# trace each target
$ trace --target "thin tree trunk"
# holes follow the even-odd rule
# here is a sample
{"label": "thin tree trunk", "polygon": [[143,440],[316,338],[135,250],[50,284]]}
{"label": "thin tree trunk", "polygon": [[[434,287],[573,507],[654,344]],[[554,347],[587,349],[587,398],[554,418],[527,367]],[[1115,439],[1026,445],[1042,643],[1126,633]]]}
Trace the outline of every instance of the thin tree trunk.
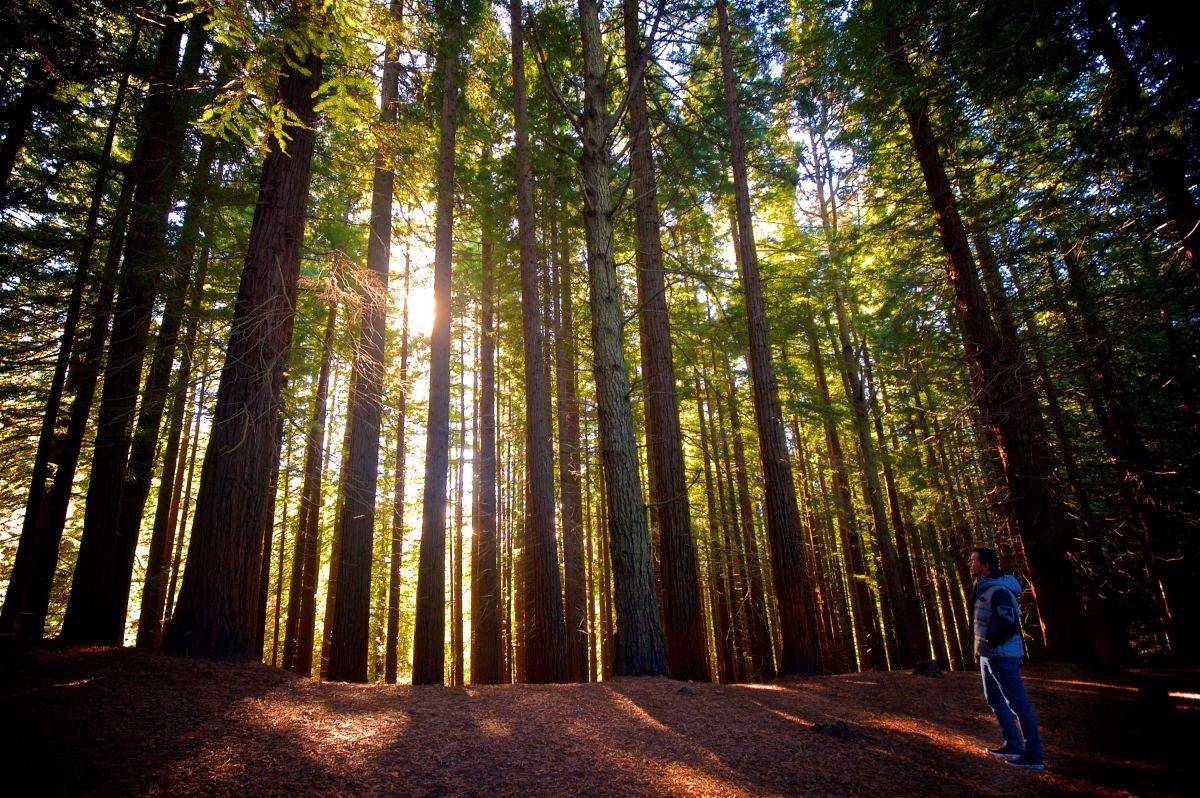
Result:
{"label": "thin tree trunk", "polygon": [[459,383],[458,387],[459,409],[458,449],[455,466],[455,535],[453,543],[452,570],[452,616],[451,639],[452,662],[451,683],[456,686],[464,685],[463,646],[463,504],[466,445],[465,358],[465,319],[460,328],[458,361]]}
{"label": "thin tree trunk", "polygon": [[204,412],[204,403],[207,397],[208,371],[201,370],[203,375],[196,395],[194,413],[194,425],[191,436],[192,442],[187,469],[187,476],[182,498],[182,505],[178,518],[178,525],[175,537],[175,546],[172,558],[170,581],[164,614],[164,626],[172,617],[183,553],[183,545],[191,506],[193,479],[200,446],[199,441],[200,427]]}
{"label": "thin tree trunk", "polygon": [[886,668],[886,655],[875,615],[875,604],[870,592],[861,538],[855,523],[851,493],[844,454],[834,418],[824,365],[824,358],[810,314],[805,325],[811,357],[816,375],[817,397],[823,409],[822,416],[829,466],[832,475],[835,511],[850,584],[849,594],[851,611],[855,627],[859,658],[862,668]]}
{"label": "thin tree trunk", "polygon": [[559,480],[562,511],[568,678],[576,682],[588,681],[590,592],[586,585],[585,560],[585,529],[582,513],[582,492],[580,480],[580,427],[576,380],[577,367],[572,289],[573,260],[562,237],[555,277],[556,308],[555,361],[556,365],[559,460]]}
{"label": "thin tree trunk", "polygon": [[748,630],[750,634],[750,646],[756,670],[750,677],[755,681],[771,681],[776,675],[772,638],[768,625],[768,609],[753,520],[754,515],[750,493],[744,442],[742,435],[737,393],[733,374],[727,361],[725,367],[729,391],[727,402],[734,456],[733,467],[736,479],[737,498],[741,520],[742,545],[745,553],[749,592],[748,616]]}
{"label": "thin tree trunk", "polygon": [[724,571],[718,540],[720,534],[712,465],[714,459],[712,437],[707,423],[700,378],[696,377],[694,383],[700,431],[700,444],[704,472],[708,518],[708,536],[707,547],[710,597],[718,681],[728,684],[734,680],[734,656],[730,635],[728,596],[723,575]]}
{"label": "thin tree trunk", "polygon": [[163,459],[163,465],[149,549],[139,617],[137,645],[142,648],[156,648],[160,642],[162,630],[162,619],[174,527],[170,523],[171,510],[174,503],[173,491],[168,489],[176,480],[180,462],[179,453],[187,388],[192,376],[192,366],[209,259],[207,243],[200,258],[192,285],[181,357],[170,399],[168,436]]}
{"label": "thin tree trunk", "polygon": [[471,684],[496,684],[502,681],[501,631],[498,614],[502,605],[498,575],[496,437],[496,399],[495,390],[496,332],[494,322],[494,299],[493,234],[490,219],[484,219],[482,232],[481,257],[482,282],[481,295],[480,387],[479,410],[478,512],[472,549],[471,668]]}
{"label": "thin tree trunk", "polygon": [[288,452],[283,471],[284,480],[283,497],[283,509],[280,527],[278,554],[276,589],[274,607],[272,652],[271,663],[273,667],[279,667],[280,626],[281,622],[285,548],[288,528],[288,512],[290,503],[292,440],[289,435],[288,444]]}
{"label": "thin tree trunk", "polygon": [[[363,307],[353,369],[355,390],[351,392],[348,421],[351,431],[342,488],[343,510],[338,534],[342,539],[342,552],[336,574],[338,599],[331,620],[328,678],[335,681],[366,682],[371,588],[381,415],[388,277],[392,238],[392,211],[394,174],[391,161],[381,144],[375,163],[366,269],[362,274],[361,292]],[[380,121],[389,127],[395,124],[399,71],[397,45],[390,41],[385,49],[381,88]],[[399,20],[400,12],[399,0],[391,0],[390,13]]]}
{"label": "thin tree trunk", "polygon": [[449,451],[449,427],[451,319],[451,281],[453,246],[455,154],[463,9],[457,1],[448,5],[438,63],[442,75],[440,129],[437,181],[434,280],[434,321],[430,344],[430,377],[421,542],[419,559],[414,644],[413,684],[443,684],[445,677],[445,520]]}
{"label": "thin tree trunk", "polygon": [[319,522],[328,404],[328,391],[333,355],[333,343],[338,306],[334,303],[329,306],[323,339],[321,363],[314,391],[313,408],[306,436],[304,469],[291,584],[289,593],[288,628],[285,640],[284,668],[305,676],[310,675],[312,662],[317,580],[319,565]]}
{"label": "thin tree trunk", "polygon": [[783,645],[778,671],[782,675],[814,671],[820,666],[817,639],[811,622],[813,606],[812,589],[804,569],[798,507],[767,333],[759,267],[752,223],[746,161],[746,148],[740,120],[740,107],[732,51],[729,14],[726,0],[719,0],[717,7],[726,117],[729,133],[743,286],[746,303],[750,366],[764,482],[767,535],[770,544],[772,569]]}
{"label": "thin tree trunk", "polygon": [[385,682],[391,684],[397,681],[399,636],[399,596],[404,537],[406,530],[404,511],[407,455],[406,436],[408,408],[409,312],[409,298],[411,271],[410,251],[406,248],[403,287],[404,294],[401,329],[400,379],[397,401],[396,475],[393,502],[391,558],[389,573],[385,665]]}
{"label": "thin tree trunk", "polygon": [[540,306],[529,145],[529,128],[524,68],[521,0],[510,0],[510,26],[512,33],[512,74],[514,87],[515,157],[524,368],[526,447],[526,497],[523,557],[524,570],[524,632],[525,678],[532,682],[565,682],[570,676],[567,665],[567,641],[554,526],[553,454],[550,392],[539,313]]}

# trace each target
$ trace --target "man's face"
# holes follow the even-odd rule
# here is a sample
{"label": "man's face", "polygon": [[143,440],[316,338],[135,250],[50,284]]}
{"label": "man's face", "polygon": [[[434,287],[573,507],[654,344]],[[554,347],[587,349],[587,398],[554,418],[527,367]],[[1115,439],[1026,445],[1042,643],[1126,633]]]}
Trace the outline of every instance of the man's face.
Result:
{"label": "man's face", "polygon": [[978,552],[972,551],[969,558],[968,565],[970,574],[972,578],[978,578],[981,576],[987,575],[988,567],[980,561]]}

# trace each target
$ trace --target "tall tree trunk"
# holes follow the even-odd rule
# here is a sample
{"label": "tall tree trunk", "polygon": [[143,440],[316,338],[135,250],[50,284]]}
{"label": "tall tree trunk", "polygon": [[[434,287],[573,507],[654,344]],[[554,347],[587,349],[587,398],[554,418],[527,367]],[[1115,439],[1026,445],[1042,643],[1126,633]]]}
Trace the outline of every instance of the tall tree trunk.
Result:
{"label": "tall tree trunk", "polygon": [[[285,368],[290,348],[316,122],[315,94],[321,83],[322,58],[316,51],[293,51],[283,60],[277,95],[282,104],[300,123],[291,128],[286,153],[275,138],[270,139],[259,191],[203,468],[187,559],[178,602],[162,643],[167,653],[235,660],[255,659],[254,612],[259,599],[256,580],[272,464],[278,454],[278,421]],[[303,13],[303,4],[291,13]]]}
{"label": "tall tree trunk", "polygon": [[182,501],[178,516],[178,526],[175,535],[175,546],[172,558],[170,578],[164,614],[164,626],[172,617],[183,553],[183,544],[191,506],[193,481],[199,449],[200,426],[203,419],[208,386],[207,351],[206,358],[201,369],[202,378],[197,388],[193,412],[194,424],[191,435],[191,451],[188,456],[187,475],[182,494]]}
{"label": "tall tree trunk", "polygon": [[411,273],[410,251],[406,247],[403,285],[403,304],[401,328],[400,383],[397,398],[397,408],[396,475],[393,502],[391,550],[388,591],[388,609],[385,644],[385,683],[396,683],[398,666],[399,624],[399,595],[406,523],[404,517],[406,488],[408,391],[409,329],[409,297]]}
{"label": "tall tree trunk", "polygon": [[913,70],[898,29],[886,19],[885,50],[896,76],[905,82],[902,100],[916,157],[920,165],[945,252],[947,279],[954,295],[977,401],[1001,448],[1014,526],[1026,554],[1033,592],[1038,604],[1048,657],[1079,660],[1093,653],[1081,619],[1084,610],[1069,557],[1075,532],[1058,491],[1051,455],[1043,435],[1036,400],[1006,376],[1018,368],[1020,354],[1004,346],[991,319],[970,248],[932,128],[927,102],[918,92]]}
{"label": "tall tree trunk", "polygon": [[494,299],[493,234],[490,219],[484,218],[481,248],[482,287],[481,292],[480,390],[479,411],[478,511],[472,550],[471,626],[471,684],[496,684],[501,682],[501,640],[499,619],[500,599],[497,528],[496,417],[496,401],[495,388],[496,332],[494,322]]}
{"label": "tall tree trunk", "polygon": [[714,459],[712,438],[707,421],[700,380],[697,376],[694,386],[700,430],[700,444],[703,463],[708,517],[708,538],[707,545],[710,598],[718,681],[728,684],[734,680],[735,669],[729,617],[729,598],[724,577],[724,569],[719,541],[720,532],[712,464]]}
{"label": "tall tree trunk", "polygon": [[811,623],[813,606],[812,589],[804,569],[798,507],[767,333],[759,267],[752,223],[746,161],[746,148],[740,120],[740,106],[732,50],[729,14],[726,0],[719,0],[717,7],[726,117],[729,132],[743,288],[745,293],[749,346],[749,358],[764,482],[767,532],[783,647],[778,670],[781,675],[817,670],[819,655],[815,631]]}
{"label": "tall tree trunk", "polygon": [[451,684],[458,687],[464,684],[463,652],[463,550],[464,546],[463,525],[463,504],[466,448],[465,351],[465,317],[460,327],[458,361],[459,382],[458,386],[459,412],[458,444],[455,465],[455,531],[452,549],[452,606],[451,649],[452,657]]}
{"label": "tall tree trunk", "polygon": [[90,416],[98,378],[104,362],[105,343],[108,337],[117,277],[135,184],[133,177],[127,174],[111,222],[111,237],[98,289],[86,344],[79,358],[73,358],[66,382],[77,386],[69,411],[66,435],[57,458],[57,468],[36,522],[37,530],[33,537],[34,545],[30,554],[30,568],[23,590],[19,583],[14,620],[16,632],[23,637],[38,639],[43,635],[60,545],[72,496],[74,481]]}
{"label": "tall tree trunk", "polygon": [[[199,296],[192,300],[192,273],[203,210],[207,200],[209,181],[216,154],[216,139],[205,136],[197,161],[179,240],[174,272],[167,287],[165,306],[147,376],[142,389],[138,415],[122,486],[117,520],[117,535],[123,546],[120,568],[131,572],[148,496],[150,491],[162,417],[171,389],[171,372],[181,327],[193,308],[198,311]],[[156,568],[155,575],[160,574],[165,542],[165,526],[157,537],[150,540],[151,557]],[[123,579],[114,586],[124,595],[113,597],[123,608],[128,602],[129,580]],[[174,452],[169,441],[163,465],[173,461]],[[143,601],[147,591],[143,588]]]}
{"label": "tall tree trunk", "polygon": [[1094,410],[1100,422],[1102,435],[1119,473],[1119,491],[1136,530],[1147,574],[1151,580],[1156,602],[1166,626],[1171,647],[1178,653],[1196,653],[1200,647],[1193,619],[1179,609],[1187,603],[1178,601],[1177,593],[1185,596],[1191,589],[1184,587],[1184,571],[1178,567],[1173,570],[1168,563],[1183,557],[1164,555],[1160,550],[1183,526],[1180,520],[1171,517],[1156,484],[1156,473],[1165,470],[1152,461],[1152,456],[1138,430],[1134,413],[1125,394],[1124,385],[1107,330],[1094,301],[1086,266],[1075,248],[1066,248],[1063,253],[1069,285],[1079,313],[1093,377],[1091,381]]}
{"label": "tall tree trunk", "polygon": [[[334,607],[327,679],[337,681],[366,682],[371,585],[380,433],[388,277],[392,241],[393,163],[384,143],[379,145],[374,172],[366,270],[362,273],[361,292],[363,307],[353,369],[355,390],[350,395],[348,423],[352,429],[345,461],[348,467],[343,479],[341,526],[342,550],[336,574],[338,599]],[[385,49],[381,88],[380,119],[385,128],[395,124],[399,71],[397,45],[390,41]],[[391,15],[400,18],[399,0],[391,0]]]}
{"label": "tall tree trunk", "polygon": [[434,282],[434,321],[430,344],[430,376],[425,469],[422,510],[422,527],[417,586],[413,676],[413,684],[444,684],[445,648],[445,524],[449,454],[449,440],[451,281],[453,246],[455,154],[463,9],[457,0],[448,5],[438,62],[442,76],[436,212]]}
{"label": "tall tree trunk", "polygon": [[647,455],[653,528],[657,535],[666,651],[671,673],[677,679],[704,681],[711,680],[696,554],[685,473],[660,236],[661,224],[644,78],[650,56],[641,31],[638,0],[623,0],[625,69],[629,78],[628,97],[631,185],[636,221],[636,274],[646,418]]}
{"label": "tall tree trunk", "polygon": [[[758,671],[756,652],[751,646],[751,633],[749,627],[753,616],[748,608],[751,598],[741,532],[743,527],[735,492],[729,430],[725,416],[725,404],[711,380],[706,379],[707,399],[710,415],[709,420],[716,459],[717,503],[722,521],[722,551],[726,568],[727,594],[730,598],[730,624],[734,654],[733,680],[738,682],[747,681]],[[716,370],[715,353],[710,352],[714,374]]]}
{"label": "tall tree trunk", "polygon": [[582,491],[580,479],[580,425],[576,381],[577,366],[572,291],[573,258],[566,245],[566,235],[559,238],[558,267],[555,271],[555,289],[557,300],[555,348],[559,458],[559,480],[562,511],[568,678],[575,682],[588,681],[589,613],[592,606],[585,571],[585,527],[582,515]]}
{"label": "tall tree trunk", "polygon": [[[277,558],[277,570],[273,625],[271,665],[275,668],[279,666],[280,629],[281,623],[283,586],[284,582],[284,563],[288,524],[288,513],[290,502],[292,447],[292,439],[289,435],[287,456],[283,468],[284,485],[283,490],[283,507],[281,520]],[[293,540],[293,550],[295,545]]]}
{"label": "tall tree trunk", "polygon": [[319,522],[328,404],[328,389],[333,356],[333,343],[338,306],[334,303],[329,306],[323,338],[321,363],[314,391],[313,408],[306,436],[304,468],[291,583],[289,592],[288,627],[285,639],[284,668],[305,676],[310,675],[312,663],[316,593],[319,564]]}
{"label": "tall tree trunk", "polygon": [[[136,184],[117,292],[90,471],[82,535],[61,634],[66,640],[114,645],[122,641],[137,533],[130,534],[119,522],[134,416],[155,299],[171,251],[167,236],[170,208],[183,157],[189,90],[197,76],[207,36],[206,13],[193,16],[187,28],[188,42],[181,62],[177,63],[185,23],[172,16],[159,44],[140,123],[143,131],[131,168]],[[161,393],[147,399],[153,413],[161,414]],[[180,3],[172,8],[181,12],[189,6]]]}
{"label": "tall tree trunk", "polygon": [[265,636],[270,580],[271,557],[275,527],[275,511],[277,502],[279,471],[281,456],[280,450],[282,443],[283,418],[281,413],[276,416],[277,431],[275,436],[276,444],[272,450],[270,466],[270,478],[267,489],[266,506],[261,517],[261,551],[258,584],[257,614],[255,623],[254,646],[259,661],[266,662]]}
{"label": "tall tree trunk", "polygon": [[[93,185],[85,227],[59,342],[59,347],[43,413],[21,533],[0,617],[0,633],[18,631],[27,636],[28,630],[18,630],[17,614],[33,570],[33,553],[45,544],[35,539],[46,530],[40,523],[48,489],[51,451],[55,446],[66,376],[73,357],[76,331],[82,308],[84,292],[90,278],[100,216],[109,181],[113,147],[117,125],[121,117],[141,28],[140,23],[135,26],[126,52],[122,76],[117,88]],[[0,208],[5,194],[5,188],[0,187]],[[31,625],[40,631],[41,621]],[[126,181],[132,190],[133,181]],[[7,137],[4,146],[9,146]]]}
{"label": "tall tree trunk", "polygon": [[605,481],[617,628],[614,665],[616,675],[664,675],[668,673],[661,610],[656,594],[648,526],[641,484],[633,422],[628,371],[623,349],[623,317],[612,247],[612,204],[609,161],[612,130],[607,101],[606,68],[597,0],[579,0],[583,60],[584,106],[582,121],[584,214],[592,317],[591,330],[601,446]]}
{"label": "tall tree trunk", "polygon": [[168,436],[162,460],[162,469],[143,588],[138,626],[137,645],[142,648],[156,648],[160,642],[172,541],[173,526],[169,523],[171,508],[174,503],[173,492],[170,488],[176,481],[180,463],[179,454],[187,389],[191,379],[195,345],[199,324],[209,257],[207,243],[200,258],[190,292],[189,306],[186,313],[187,321],[179,367],[171,391]]}
{"label": "tall tree trunk", "polygon": [[871,515],[873,531],[881,556],[886,598],[885,606],[891,612],[899,664],[906,669],[914,664],[918,655],[916,645],[918,634],[909,612],[908,601],[901,582],[899,557],[889,528],[884,498],[879,479],[879,460],[872,436],[868,388],[859,367],[859,357],[852,340],[841,281],[836,272],[841,266],[834,262],[830,269],[835,312],[839,362],[843,373],[846,398],[852,409],[865,490]]}
{"label": "tall tree trunk", "polygon": [[834,418],[824,365],[824,358],[810,314],[805,325],[818,390],[817,398],[823,408],[822,417],[829,467],[832,475],[835,511],[839,533],[846,562],[847,577],[850,583],[849,598],[855,629],[859,659],[863,668],[886,668],[886,654],[875,614],[875,603],[871,595],[861,537],[855,523],[852,500],[844,453]]}
{"label": "tall tree trunk", "polygon": [[510,0],[510,25],[512,33],[512,72],[514,88],[515,158],[524,366],[526,449],[526,497],[523,559],[524,567],[524,634],[525,678],[533,683],[566,681],[569,675],[567,667],[567,641],[554,526],[553,454],[549,383],[543,349],[543,335],[539,318],[540,306],[531,173],[522,30],[522,8],[520,0]]}
{"label": "tall tree trunk", "polygon": [[750,648],[756,672],[749,675],[753,681],[771,681],[776,675],[772,638],[768,623],[768,609],[757,544],[744,441],[742,435],[738,400],[733,372],[726,361],[725,366],[728,388],[727,403],[734,457],[733,468],[736,479],[737,499],[741,521],[741,535],[745,558],[750,600],[747,609]]}

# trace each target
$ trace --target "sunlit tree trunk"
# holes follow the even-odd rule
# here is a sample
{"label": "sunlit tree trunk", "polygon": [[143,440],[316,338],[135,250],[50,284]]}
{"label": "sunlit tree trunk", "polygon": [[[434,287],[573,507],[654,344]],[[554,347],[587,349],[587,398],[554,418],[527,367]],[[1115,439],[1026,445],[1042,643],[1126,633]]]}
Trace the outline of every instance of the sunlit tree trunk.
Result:
{"label": "sunlit tree trunk", "polygon": [[295,552],[289,596],[288,619],[283,667],[305,676],[311,673],[319,548],[319,524],[328,403],[328,390],[333,357],[333,340],[336,327],[337,304],[331,303],[327,314],[322,346],[321,363],[314,391],[311,416],[307,430],[298,523],[294,546]]}
{"label": "sunlit tree trunk", "polygon": [[459,2],[450,2],[447,7],[437,65],[442,75],[435,231],[434,294],[434,322],[430,342],[430,381],[426,433],[426,455],[422,510],[422,526],[417,588],[413,675],[413,684],[443,684],[445,676],[445,563],[447,482],[449,465],[449,432],[451,313],[451,278],[453,254],[455,143],[458,115],[459,68],[462,46],[463,10]]}
{"label": "sunlit tree trunk", "polygon": [[597,0],[579,0],[584,73],[584,111],[581,119],[584,211],[592,318],[591,330],[601,451],[604,467],[605,488],[617,630],[613,671],[618,675],[665,675],[668,671],[660,606],[656,596],[649,532],[640,477],[630,395],[629,375],[623,347],[624,327],[619,285],[613,256],[611,179],[609,167],[611,126],[606,89],[606,62]]}
{"label": "sunlit tree trunk", "polygon": [[[349,434],[342,485],[342,512],[337,533],[343,540],[337,572],[330,575],[337,580],[337,597],[332,618],[327,679],[338,681],[366,682],[371,586],[380,435],[388,277],[391,251],[394,171],[385,143],[380,143],[374,170],[366,270],[361,273],[360,293],[363,307],[353,365],[353,384],[348,411]],[[381,84],[380,121],[385,128],[395,125],[399,67],[396,43],[390,41],[385,50]],[[399,17],[399,2],[392,0],[391,15]]]}

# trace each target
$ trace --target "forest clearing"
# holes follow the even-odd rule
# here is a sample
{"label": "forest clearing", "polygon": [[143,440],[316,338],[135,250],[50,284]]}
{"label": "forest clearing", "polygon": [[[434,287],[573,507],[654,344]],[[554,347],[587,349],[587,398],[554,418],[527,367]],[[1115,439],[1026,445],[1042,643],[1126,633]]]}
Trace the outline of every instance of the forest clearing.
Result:
{"label": "forest clearing", "polygon": [[[893,672],[787,679],[767,685],[691,685],[694,694],[681,694],[679,681],[628,678],[588,685],[462,687],[453,689],[339,685],[303,679],[258,665],[229,666],[111,649],[46,646],[32,649],[5,646],[0,656],[0,705],[13,727],[25,730],[5,748],[6,772],[47,794],[272,794],[281,795],[382,794],[413,796],[563,796],[976,795],[1184,795],[1190,793],[1199,768],[1192,748],[1200,729],[1199,700],[1164,714],[1140,704],[1130,682],[1063,665],[1031,667],[1026,678],[1050,740],[1045,774],[1032,774],[1012,769],[981,751],[992,739],[994,722],[978,697],[977,673],[954,673],[938,679]],[[848,741],[810,730],[812,724],[846,722],[853,736]]]}
{"label": "forest clearing", "polygon": [[1162,794],[1193,792],[1200,641],[1200,43],[1185,4],[1102,0],[15,0],[0,22],[0,683],[15,772],[64,793],[405,793],[435,795]]}

